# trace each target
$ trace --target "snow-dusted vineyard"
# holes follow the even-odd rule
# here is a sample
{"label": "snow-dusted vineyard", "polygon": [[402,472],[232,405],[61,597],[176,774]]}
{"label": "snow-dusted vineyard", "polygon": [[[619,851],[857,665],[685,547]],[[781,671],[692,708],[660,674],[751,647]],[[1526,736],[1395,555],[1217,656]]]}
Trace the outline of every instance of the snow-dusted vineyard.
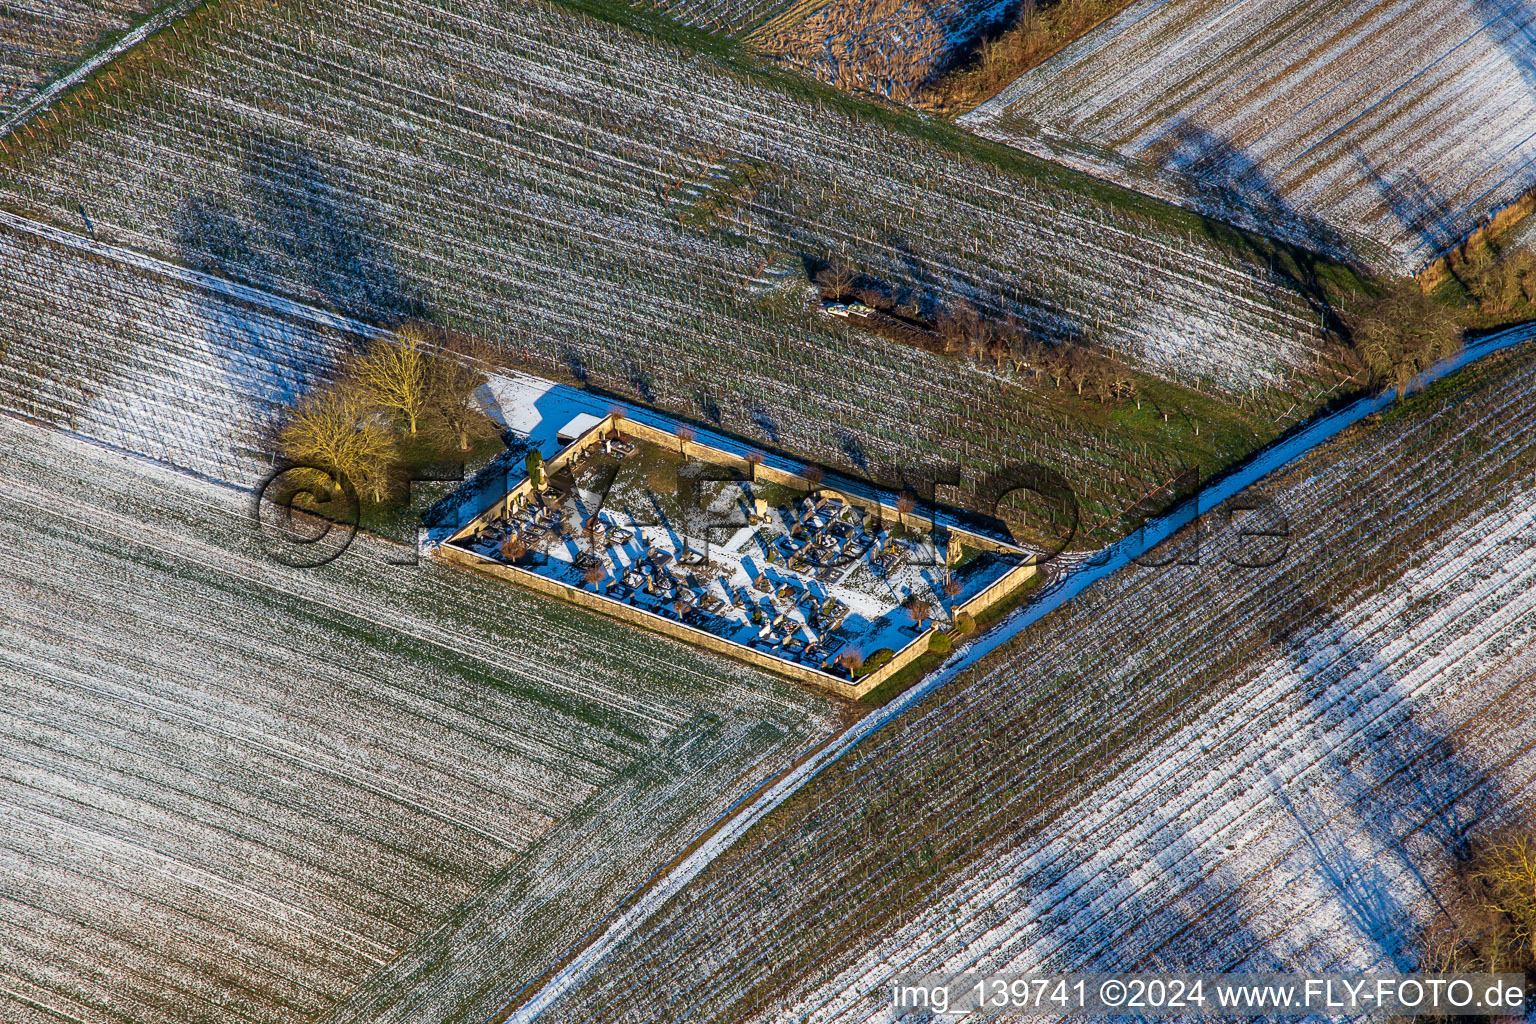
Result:
{"label": "snow-dusted vineyard", "polygon": [[1525,348],[1500,358],[1321,449],[1262,488],[1290,522],[1289,552],[1271,569],[1236,569],[1226,555],[1257,561],[1265,543],[1214,530],[1195,566],[1124,571],[1063,608],[885,730],[859,744],[653,918],[545,1019],[650,1021],[687,1006],[693,1020],[889,1020],[880,985],[899,973],[970,967],[1076,969],[1399,969],[1413,964],[1415,931],[1433,905],[1429,891],[1483,825],[1527,816],[1536,769],[1536,730],[1527,711],[1536,693],[1535,353]]}
{"label": "snow-dusted vineyard", "polygon": [[[1080,328],[1160,374],[1219,382],[1243,394],[1257,433],[1285,414],[1298,417],[1334,378],[1309,358],[1318,317],[1260,265],[1078,191],[1078,179],[1010,172],[785,94],[611,27],[531,4],[507,10],[483,1],[442,6],[393,0],[247,6],[228,0],[199,14],[200,47],[185,54],[154,38],[142,50],[166,62],[151,81],[125,66],[101,103],[48,122],[2,194],[10,206],[82,231],[82,207],[102,237],[379,322],[417,311],[493,338],[537,363],[862,473],[949,455],[981,468],[1024,456],[1058,466],[1094,500],[1122,508],[1175,470],[1113,432],[1088,428],[977,366],[947,360],[813,316],[774,268],[799,267],[798,255],[842,254],[871,272],[939,296],[969,293],[981,302],[1012,294],[1023,317],[1051,335]],[[710,231],[686,222],[702,195],[743,164],[762,169],[717,208]]]}
{"label": "snow-dusted vineyard", "polygon": [[[0,771],[6,803],[0,846],[0,1019],[18,1024],[57,1019],[159,1021],[300,1021],[326,1009],[477,891],[558,898],[563,917],[517,942],[544,958],[584,927],[729,803],[729,794],[781,765],[832,723],[822,699],[720,660],[450,568],[387,566],[385,545],[363,539],[324,571],[289,570],[262,557],[246,519],[249,498],[9,417],[0,419],[0,719]],[[572,865],[559,837],[602,835],[614,864]]]}
{"label": "snow-dusted vineyard", "polygon": [[673,19],[694,27],[726,35],[736,35],[773,20],[809,3],[814,4],[818,0],[631,0],[638,5],[653,9]]}
{"label": "snow-dusted vineyard", "polygon": [[52,78],[78,61],[104,36],[125,31],[132,21],[154,10],[160,0],[14,0],[0,7],[0,120],[21,106]]}
{"label": "snow-dusted vineyard", "polygon": [[1536,7],[1530,0],[1453,0],[1370,2],[1366,0],[1142,0],[1031,72],[963,120],[984,135],[1329,251],[1354,251],[1373,263],[1395,270],[1416,270],[1536,183],[1536,51],[1531,40]]}
{"label": "snow-dusted vineyard", "polygon": [[271,449],[262,439],[281,406],[290,404],[330,368],[353,341],[334,332],[298,324],[216,295],[19,233],[0,229],[0,278],[8,282],[0,298],[0,407],[212,479],[251,487],[271,466],[259,453]]}
{"label": "snow-dusted vineyard", "polygon": [[824,81],[844,89],[865,91],[903,101],[950,65],[959,53],[991,27],[1001,23],[1017,5],[1004,0],[833,0],[817,7],[803,19],[763,33],[758,41],[766,50]]}
{"label": "snow-dusted vineyard", "polygon": [[1057,812],[1057,820],[984,869],[970,872],[952,891],[802,1002],[806,1020],[885,1020],[884,999],[867,997],[897,969],[1029,972],[1053,967],[1240,970],[1395,971],[1415,966],[1421,929],[1436,912],[1434,901],[1472,829],[1490,819],[1521,820],[1536,793],[1536,732],[1527,715],[1536,693],[1536,494],[1527,492],[1508,510],[1471,523],[1392,587],[1285,639],[1286,653],[1250,671],[1250,678],[1193,722],[1143,755],[1135,768]]}

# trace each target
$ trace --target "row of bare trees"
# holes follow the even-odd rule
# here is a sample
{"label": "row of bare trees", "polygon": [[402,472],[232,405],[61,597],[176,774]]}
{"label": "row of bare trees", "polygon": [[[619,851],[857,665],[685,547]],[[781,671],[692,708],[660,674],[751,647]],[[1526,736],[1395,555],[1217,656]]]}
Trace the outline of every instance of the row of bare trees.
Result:
{"label": "row of bare trees", "polygon": [[[1017,373],[1028,372],[1051,379],[1057,388],[1081,397],[1097,399],[1101,404],[1138,399],[1136,376],[1122,364],[1093,350],[1081,338],[1051,343],[1040,341],[1012,314],[998,320],[985,317],[963,298],[934,318],[931,329],[940,351],[949,356],[970,359],[1001,371],[1009,366]],[[917,320],[919,312],[914,303],[901,303],[885,289],[870,283],[845,265],[833,263],[815,275],[823,298],[835,301],[851,297],[878,311],[890,313],[910,321]]]}
{"label": "row of bare trees", "polygon": [[482,368],[490,354],[482,342],[454,335],[435,336],[420,326],[408,325],[391,335],[379,337],[342,365],[329,381],[310,392],[288,413],[277,435],[280,452],[294,462],[316,465],[344,475],[378,502],[391,491],[401,455],[401,439],[407,435],[446,455],[455,450],[465,453],[487,422],[474,397],[485,378]]}
{"label": "row of bare trees", "polygon": [[[1134,401],[1140,406],[1137,378],[1125,365],[1100,353],[1080,338],[1045,343],[1033,335],[1012,315],[999,320],[984,316],[962,299],[932,319],[933,346],[944,354],[1051,379],[1057,389],[1102,403]],[[1369,386],[1402,390],[1416,376],[1461,349],[1463,328],[1456,311],[1431,297],[1409,280],[1382,281],[1376,294],[1361,298],[1346,316],[1351,345],[1338,353]],[[1536,306],[1536,254],[1519,248],[1468,265],[1462,278],[1487,315],[1502,316],[1525,305]],[[917,312],[910,304],[902,305],[885,290],[844,265],[832,264],[816,275],[824,299],[855,298],[874,309],[913,320]]]}
{"label": "row of bare trees", "polygon": [[1016,371],[1028,371],[1049,378],[1059,390],[1069,391],[1077,396],[1096,398],[1101,404],[1136,399],[1138,394],[1136,378],[1124,365],[1093,350],[1078,338],[1049,344],[1033,337],[1012,314],[999,322],[985,319],[968,303],[962,300],[936,320],[935,329],[943,341],[945,353],[973,359],[1001,370],[1010,364]]}

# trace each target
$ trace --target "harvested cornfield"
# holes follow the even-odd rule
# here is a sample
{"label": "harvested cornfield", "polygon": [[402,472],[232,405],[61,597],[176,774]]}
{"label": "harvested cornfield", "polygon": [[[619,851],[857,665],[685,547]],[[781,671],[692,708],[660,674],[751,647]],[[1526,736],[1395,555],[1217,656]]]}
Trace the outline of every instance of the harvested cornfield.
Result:
{"label": "harvested cornfield", "polygon": [[877,94],[898,101],[906,101],[955,61],[979,37],[1005,20],[1015,5],[1011,0],[945,0],[935,3],[924,0],[831,0],[815,6],[804,18],[782,26],[770,24],[753,39],[758,46],[819,79],[843,89]]}
{"label": "harvested cornfield", "polygon": [[[1342,384],[1336,365],[1317,359],[1320,314],[1242,238],[1050,166],[968,158],[950,147],[974,140],[915,118],[882,119],[775,88],[776,80],[554,7],[364,0],[322,5],[221,0],[187,17],[180,48],[162,33],[116,63],[87,96],[11,137],[0,202],[37,219],[384,325],[413,314],[496,341],[511,358],[863,475],[886,479],[955,458],[969,477],[1025,457],[1043,461],[1079,484],[1098,521],[1125,509],[1195,460],[1207,471],[1228,463],[1306,415]],[[1044,337],[1080,336],[1172,385],[1144,409],[1102,410],[1023,377],[872,336],[808,308],[806,260],[832,256],[937,305],[963,297]]]}
{"label": "harvested cornfield", "polygon": [[96,46],[128,29],[132,22],[152,12],[163,0],[20,0],[0,6],[0,121],[17,109],[52,79],[77,64]]}
{"label": "harvested cornfield", "polygon": [[1418,929],[1437,912],[1433,894],[1485,829],[1527,821],[1536,773],[1536,730],[1527,711],[1536,693],[1536,437],[1536,353],[1528,343],[1355,428],[1229,505],[1210,512],[1200,545],[1189,531],[1142,566],[1124,570],[1049,615],[822,772],[662,908],[540,1019],[653,1021],[686,1014],[691,1020],[890,1020],[889,980],[932,971],[1227,970],[1406,971],[1418,961]]}
{"label": "harvested cornfield", "polygon": [[[249,496],[132,460],[44,427],[0,419],[0,738],[5,813],[0,816],[0,1019],[162,1022],[311,1020],[482,889],[522,883],[562,900],[562,919],[518,935],[516,950],[549,957],[726,806],[731,792],[779,766],[833,724],[823,699],[684,647],[446,567],[389,565],[401,552],[365,537],[324,570],[292,570],[265,557],[248,520]],[[609,864],[551,872],[550,836],[591,833],[593,817],[602,817]]]}
{"label": "harvested cornfield", "polygon": [[1531,46],[1536,4],[1493,0],[1370,3],[1363,0],[1143,0],[1018,80],[962,121],[979,133],[1324,251],[1357,257],[1386,270],[1415,271],[1464,237],[1490,215],[1536,184],[1536,54]]}

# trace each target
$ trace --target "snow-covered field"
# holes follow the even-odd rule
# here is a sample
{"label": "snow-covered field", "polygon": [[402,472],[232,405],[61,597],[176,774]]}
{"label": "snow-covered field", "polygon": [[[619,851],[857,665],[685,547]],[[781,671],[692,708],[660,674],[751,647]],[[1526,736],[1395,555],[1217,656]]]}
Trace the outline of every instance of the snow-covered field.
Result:
{"label": "snow-covered field", "polygon": [[[401,552],[365,538],[325,570],[291,570],[264,557],[249,524],[249,496],[35,425],[0,419],[0,716],[1,836],[0,1019],[20,1023],[63,1016],[106,1021],[305,1020],[326,1009],[464,902],[540,892],[562,916],[484,947],[506,972],[551,956],[724,808],[731,794],[778,768],[832,724],[823,700],[733,664],[446,567],[388,565]],[[565,850],[557,837],[574,835],[608,844]]]}
{"label": "snow-covered field", "polygon": [[646,1020],[687,1011],[694,1020],[887,1020],[881,986],[896,975],[966,967],[1075,969],[1400,968],[1414,963],[1416,929],[1434,909],[1432,890],[1488,826],[1527,818],[1536,766],[1530,704],[1536,693],[1535,353],[1522,348],[1475,367],[1376,421],[1368,421],[1254,491],[1274,503],[1249,529],[1285,518],[1290,539],[1275,565],[1250,570],[1231,564],[1278,554],[1271,541],[1240,538],[1226,522],[1236,503],[1211,512],[1199,564],[1125,570],[1083,594],[828,768],[637,929],[596,971],[539,1019]]}
{"label": "snow-covered field", "polygon": [[1286,654],[1250,670],[1248,680],[1104,786],[1059,811],[1055,822],[986,867],[954,880],[951,892],[794,1009],[808,1020],[889,1020],[880,989],[894,970],[1007,972],[1114,969],[1258,971],[1304,967],[1307,971],[1391,972],[1415,967],[1419,930],[1437,913],[1436,894],[1476,824],[1525,818],[1536,790],[1536,730],[1526,718],[1536,685],[1536,494],[1526,492],[1508,509],[1467,525],[1389,588],[1285,639]]}
{"label": "snow-covered field", "polygon": [[[0,1020],[47,1019],[43,1005],[92,1020],[226,1020],[231,1006],[255,1021],[308,1019],[384,966],[478,963],[409,987],[410,997],[451,1004],[483,996],[485,978],[511,985],[539,970],[745,790],[832,728],[831,712],[817,696],[661,639],[425,560],[418,569],[385,564],[406,554],[364,540],[320,574],[284,570],[251,546],[248,497],[212,481],[251,485],[267,467],[256,439],[279,406],[307,388],[351,342],[320,311],[255,301],[9,230],[0,231],[3,321],[0,402],[75,437],[0,418],[8,454],[0,479],[6,569],[0,575],[0,672],[7,695],[0,764],[26,787],[0,818],[9,835],[0,899],[28,924],[0,937]],[[527,396],[513,423],[537,442],[566,421],[539,415],[581,393],[523,377],[501,379],[503,391]],[[373,1019],[407,991],[382,974],[353,995]],[[93,753],[88,738],[105,731],[113,742]]]}
{"label": "snow-covered field", "polygon": [[25,0],[0,6],[0,121],[22,106],[53,77],[78,62],[103,36],[124,32],[134,20],[154,10],[161,0]]}
{"label": "snow-covered field", "polygon": [[[217,9],[200,46],[177,50],[163,34],[144,43],[139,56],[166,62],[153,78],[126,70],[89,115],[71,105],[32,140],[0,191],[0,203],[32,217],[85,232],[84,213],[101,238],[381,324],[416,311],[491,339],[526,361],[866,476],[952,457],[989,469],[1028,452],[1122,509],[1177,471],[1118,434],[1042,408],[1057,404],[976,364],[936,356],[813,314],[786,273],[805,281],[800,257],[838,256],[879,277],[940,301],[960,294],[1054,336],[1086,329],[1102,344],[1162,376],[1216,385],[1260,425],[1301,414],[1338,376],[1313,364],[1318,315],[1261,261],[1094,195],[1078,175],[1000,169],[895,128],[768,87],[688,53],[552,7],[376,0],[328,3],[319,29],[306,2]],[[731,168],[756,168],[738,189]],[[710,198],[707,224],[688,220]],[[1102,466],[1135,466],[1123,480]]]}
{"label": "snow-covered field", "polygon": [[99,442],[214,479],[249,488],[269,469],[270,442],[265,436],[282,408],[309,389],[356,342],[335,330],[310,325],[172,280],[0,227],[0,277],[9,282],[0,297],[0,407],[71,430]]}
{"label": "snow-covered field", "polygon": [[981,134],[1330,252],[1354,251],[1380,267],[1406,272],[1418,269],[1536,183],[1536,5],[1528,0],[1452,0],[1371,2],[1357,0],[1141,0],[962,119]]}

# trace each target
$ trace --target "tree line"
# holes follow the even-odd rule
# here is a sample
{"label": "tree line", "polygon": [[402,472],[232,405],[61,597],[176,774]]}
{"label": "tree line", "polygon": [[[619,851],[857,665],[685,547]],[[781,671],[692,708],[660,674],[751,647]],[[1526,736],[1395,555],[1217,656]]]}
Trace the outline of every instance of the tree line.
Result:
{"label": "tree line", "polygon": [[[1467,326],[1501,324],[1536,316],[1536,254],[1530,248],[1480,241],[1457,254],[1451,271],[1470,300],[1459,307],[1441,296],[1427,294],[1410,278],[1384,278],[1372,282],[1370,294],[1354,294],[1341,314],[1342,334],[1329,348],[1329,354],[1344,364],[1365,388],[1401,390],[1419,374],[1461,350]],[[1095,349],[1085,336],[1048,341],[1033,334],[1012,314],[999,318],[985,316],[963,298],[925,319],[917,303],[843,264],[833,262],[814,275],[823,300],[856,301],[916,328],[902,338],[942,354],[975,360],[979,364],[1050,379],[1058,390],[1101,403],[1140,401],[1136,375],[1127,366]]]}
{"label": "tree line", "polygon": [[824,301],[856,300],[878,312],[885,313],[919,329],[926,336],[906,338],[947,356],[969,359],[999,371],[1010,368],[1017,373],[1050,379],[1057,389],[1102,404],[1135,400],[1140,407],[1136,375],[1125,365],[1098,352],[1081,336],[1054,341],[1038,338],[1013,314],[998,318],[985,316],[966,300],[961,298],[926,321],[917,303],[898,299],[890,290],[839,263],[828,264],[814,276]]}

